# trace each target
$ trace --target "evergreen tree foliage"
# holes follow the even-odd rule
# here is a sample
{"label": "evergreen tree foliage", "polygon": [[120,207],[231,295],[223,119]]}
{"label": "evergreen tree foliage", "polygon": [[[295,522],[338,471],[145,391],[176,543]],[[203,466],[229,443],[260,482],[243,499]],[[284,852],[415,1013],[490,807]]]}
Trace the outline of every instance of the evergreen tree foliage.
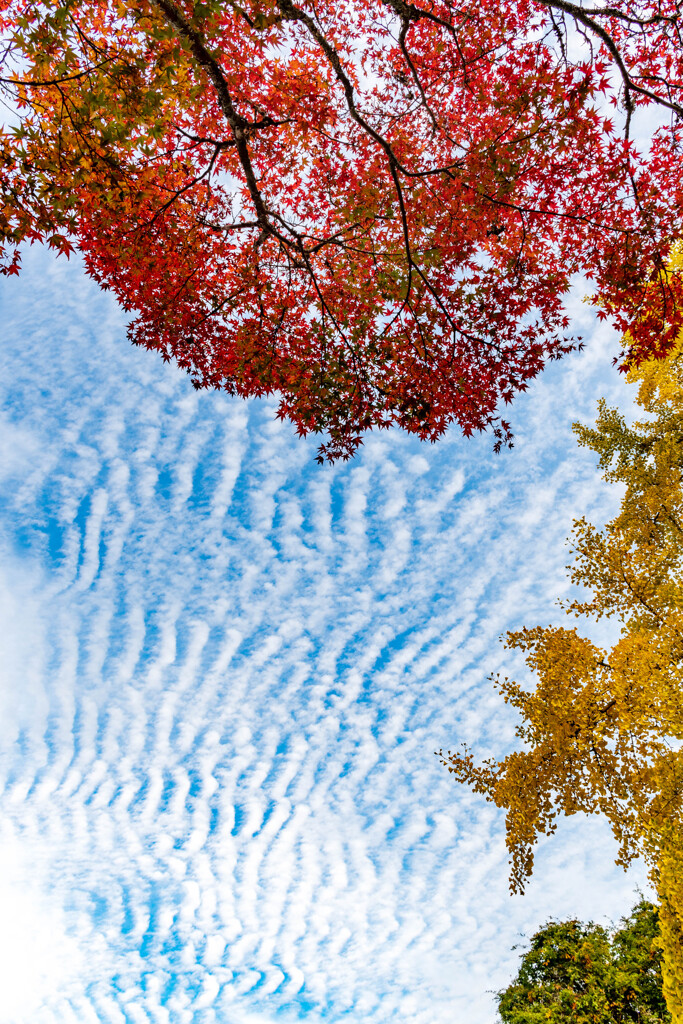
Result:
{"label": "evergreen tree foliage", "polygon": [[599,925],[572,920],[558,923],[550,922],[532,937],[530,948],[523,956],[518,974],[508,988],[498,994],[499,1013],[504,1024],[605,1024],[651,1024],[671,1021],[662,990],[661,951],[659,940],[658,909],[642,898],[614,934]]}

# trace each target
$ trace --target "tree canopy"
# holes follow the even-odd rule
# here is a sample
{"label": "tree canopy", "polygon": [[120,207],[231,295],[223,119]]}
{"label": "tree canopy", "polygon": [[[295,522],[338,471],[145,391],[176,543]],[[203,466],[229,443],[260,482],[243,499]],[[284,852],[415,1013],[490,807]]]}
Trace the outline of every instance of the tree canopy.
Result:
{"label": "tree canopy", "polygon": [[[352,455],[366,429],[396,425],[433,441],[454,420],[466,433],[492,426],[500,446],[511,434],[499,411],[550,360],[573,348],[564,298],[575,273],[592,279],[600,312],[631,333],[630,356],[667,352],[683,319],[682,276],[664,263],[670,246],[682,233],[683,50],[678,0],[624,0],[614,7],[564,0],[509,0],[487,4],[441,0],[150,0],[1,0],[2,88],[11,113],[0,139],[0,233],[7,272],[17,272],[19,244],[42,239],[62,253],[80,249],[88,271],[132,313],[131,338],[185,367],[197,387],[216,386],[244,396],[279,393],[279,412],[302,432],[328,432],[320,458]],[[639,147],[632,138],[635,123],[646,137]]]}
{"label": "tree canopy", "polygon": [[517,976],[507,988],[498,994],[498,1009],[503,1024],[614,1024],[667,1022],[671,1021],[662,991],[661,951],[659,943],[658,910],[650,903],[642,898],[618,929],[612,933],[600,926],[575,920],[549,923],[532,937],[529,948],[523,955]]}
{"label": "tree canopy", "polygon": [[537,626],[507,633],[506,645],[523,651],[537,682],[531,690],[508,678],[496,680],[501,696],[523,716],[517,734],[526,748],[477,766],[469,749],[440,756],[453,775],[506,810],[507,840],[512,859],[511,888],[521,890],[533,867],[533,847],[539,835],[554,833],[558,815],[580,812],[605,814],[619,844],[618,863],[625,865],[637,854],[646,856],[661,902],[665,990],[675,1023],[683,1019],[683,629],[683,334],[667,360],[645,362],[629,374],[639,385],[638,400],[649,418],[629,426],[618,412],[601,401],[595,428],[574,425],[580,443],[596,452],[606,480],[625,488],[619,514],[601,531],[582,518],[574,523],[571,580],[589,593],[565,606],[570,615],[583,618],[614,617],[621,625],[620,637],[608,652],[571,627]]}

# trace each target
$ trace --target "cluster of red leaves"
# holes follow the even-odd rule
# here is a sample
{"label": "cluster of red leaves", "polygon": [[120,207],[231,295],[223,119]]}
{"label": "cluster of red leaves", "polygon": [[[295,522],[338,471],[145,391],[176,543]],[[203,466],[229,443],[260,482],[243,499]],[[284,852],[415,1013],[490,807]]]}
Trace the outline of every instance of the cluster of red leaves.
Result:
{"label": "cluster of red leaves", "polygon": [[[3,86],[18,116],[0,138],[0,238],[5,241],[6,271],[17,271],[17,244],[42,238],[62,252],[78,247],[90,273],[134,315],[131,338],[187,368],[197,387],[216,386],[244,396],[279,393],[281,416],[291,418],[300,433],[327,432],[320,457],[349,457],[366,429],[396,424],[432,441],[454,420],[466,434],[492,425],[500,445],[510,433],[495,411],[552,359],[572,348],[564,302],[573,274],[592,277],[602,312],[632,337],[632,359],[668,350],[683,318],[683,284],[666,266],[667,251],[682,231],[683,54],[677,0],[627,0],[618,8],[583,8],[566,0],[498,0],[488,3],[446,0],[140,0],[0,0],[0,22],[5,40]],[[641,153],[628,137],[634,115],[644,106],[662,114]]]}

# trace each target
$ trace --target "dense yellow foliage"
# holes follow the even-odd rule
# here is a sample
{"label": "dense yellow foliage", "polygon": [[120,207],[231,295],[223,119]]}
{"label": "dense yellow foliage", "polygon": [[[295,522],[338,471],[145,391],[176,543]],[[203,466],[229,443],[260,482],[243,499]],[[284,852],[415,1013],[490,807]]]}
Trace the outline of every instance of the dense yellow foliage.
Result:
{"label": "dense yellow foliage", "polygon": [[[507,634],[506,645],[522,650],[538,682],[531,692],[507,678],[496,682],[504,700],[518,709],[523,720],[517,732],[525,747],[501,760],[476,764],[468,750],[441,756],[453,775],[506,810],[507,843],[511,854],[511,888],[521,890],[533,866],[533,847],[539,834],[553,833],[558,815],[580,811],[605,814],[619,844],[618,862],[625,865],[637,854],[645,857],[660,898],[665,993],[674,1024],[683,1024],[683,585],[683,336],[667,360],[647,362],[630,371],[630,379],[639,386],[638,401],[649,417],[629,427],[621,415],[601,401],[595,428],[575,425],[579,443],[596,451],[606,480],[626,488],[618,515],[600,531],[583,519],[574,522],[571,579],[590,595],[565,607],[574,617],[614,616],[621,624],[621,635],[610,651],[601,649],[574,628],[536,627]],[[673,258],[683,266],[683,248]]]}

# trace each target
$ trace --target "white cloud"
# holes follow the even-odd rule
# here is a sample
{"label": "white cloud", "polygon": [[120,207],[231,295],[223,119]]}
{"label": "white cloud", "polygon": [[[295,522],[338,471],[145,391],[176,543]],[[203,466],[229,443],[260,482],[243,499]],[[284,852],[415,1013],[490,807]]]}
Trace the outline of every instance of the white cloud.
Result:
{"label": "white cloud", "polygon": [[[7,541],[0,605],[11,647],[5,667],[0,803],[14,842],[11,864],[41,865],[34,887],[31,866],[18,887],[37,937],[62,935],[53,952],[70,960],[64,984],[39,986],[42,1018],[19,1006],[16,1024],[75,1020],[262,1024],[275,1018],[428,1024],[442,1017],[474,1024],[492,1019],[492,991],[505,983],[514,966],[513,942],[552,915],[601,918],[626,912],[642,870],[625,877],[613,867],[614,845],[601,822],[571,821],[539,850],[537,875],[524,898],[509,898],[501,816],[478,798],[454,786],[431,752],[467,740],[483,753],[501,753],[513,740],[513,722],[486,682],[489,671],[520,666],[496,641],[504,629],[560,616],[552,602],[564,585],[565,538],[573,515],[585,512],[598,522],[614,508],[615,496],[599,488],[590,454],[574,446],[569,419],[592,417],[596,396],[606,391],[627,404],[625,386],[610,366],[612,338],[596,330],[587,353],[551,367],[511,411],[519,447],[495,457],[486,438],[465,442],[452,433],[432,448],[395,433],[370,438],[354,464],[320,469],[313,464],[316,444],[296,442],[289,427],[273,421],[273,403],[242,404],[218,394],[195,395],[182,375],[124,341],[122,317],[77,271],[36,254],[23,281],[2,284],[7,323],[4,356],[5,489],[0,521]],[[0,931],[9,959],[29,934],[5,919]],[[54,972],[49,956],[28,950],[25,970]]]}
{"label": "white cloud", "polygon": [[91,947],[86,954],[73,932],[73,922],[68,922],[59,894],[50,891],[46,884],[42,865],[35,859],[38,852],[32,844],[24,843],[9,823],[5,822],[0,833],[0,906],[2,910],[2,926],[0,930],[0,1020],[3,1024],[17,1024],[34,1020],[45,1004],[77,994],[84,981],[93,976],[96,951]]}

